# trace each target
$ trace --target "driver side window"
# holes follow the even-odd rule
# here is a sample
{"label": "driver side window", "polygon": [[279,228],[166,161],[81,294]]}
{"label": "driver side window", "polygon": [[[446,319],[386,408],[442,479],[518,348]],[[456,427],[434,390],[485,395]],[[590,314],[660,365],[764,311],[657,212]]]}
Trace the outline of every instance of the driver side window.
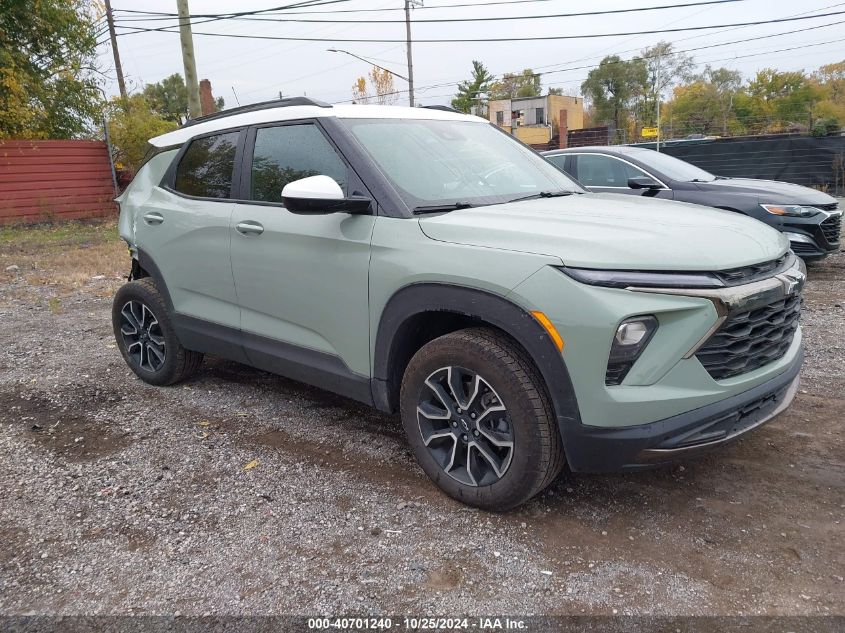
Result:
{"label": "driver side window", "polygon": [[256,133],[251,169],[251,200],[280,203],[283,187],[296,180],[317,175],[325,175],[334,178],[346,195],[348,181],[346,165],[316,125],[312,124],[298,124],[264,128],[259,128]]}
{"label": "driver side window", "polygon": [[577,156],[577,172],[579,181],[589,187],[603,187],[628,188],[628,179],[636,177],[649,177],[646,173],[618,159],[601,155],[583,154]]}

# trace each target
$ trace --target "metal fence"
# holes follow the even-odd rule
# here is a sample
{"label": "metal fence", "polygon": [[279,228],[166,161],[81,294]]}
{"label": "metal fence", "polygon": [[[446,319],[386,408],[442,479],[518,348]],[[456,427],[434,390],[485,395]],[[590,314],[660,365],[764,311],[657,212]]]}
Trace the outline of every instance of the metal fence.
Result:
{"label": "metal fence", "polygon": [[114,179],[106,143],[99,141],[71,140],[35,140],[31,141],[0,141],[0,223],[32,223],[63,219],[78,219],[110,216],[116,214]]}
{"label": "metal fence", "polygon": [[[679,158],[717,175],[732,177],[742,177],[784,181],[815,188],[839,196],[845,195],[845,136],[769,135],[763,136],[670,141],[661,144],[660,151]],[[636,145],[641,147],[654,148],[654,143]]]}

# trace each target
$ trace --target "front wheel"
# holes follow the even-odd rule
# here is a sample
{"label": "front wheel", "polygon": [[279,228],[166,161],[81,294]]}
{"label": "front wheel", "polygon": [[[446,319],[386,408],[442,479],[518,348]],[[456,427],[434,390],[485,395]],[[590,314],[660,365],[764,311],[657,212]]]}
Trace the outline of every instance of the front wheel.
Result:
{"label": "front wheel", "polygon": [[474,328],[448,334],[432,341],[419,350],[407,367],[402,384],[400,402],[403,425],[416,458],[429,477],[450,496],[467,504],[493,511],[506,511],[531,498],[550,484],[563,468],[563,451],[552,408],[546,395],[541,376],[522,349],[506,336],[490,329]]}
{"label": "front wheel", "polygon": [[136,375],[144,381],[154,385],[170,385],[183,380],[197,371],[204,356],[200,353],[185,349],[178,340],[164,301],[154,282],[149,277],[127,283],[119,289],[114,298],[112,313],[113,328],[116,341],[125,361]]}

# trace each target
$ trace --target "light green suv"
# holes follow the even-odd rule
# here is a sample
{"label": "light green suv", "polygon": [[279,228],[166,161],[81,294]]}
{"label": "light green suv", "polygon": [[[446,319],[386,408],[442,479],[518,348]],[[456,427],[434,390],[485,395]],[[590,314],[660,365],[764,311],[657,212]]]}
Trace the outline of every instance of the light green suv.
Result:
{"label": "light green suv", "polygon": [[798,317],[805,273],[782,234],[745,216],[670,201],[589,193],[528,148],[486,121],[444,109],[328,105],[302,97],[240,108],[205,117],[153,140],[149,158],[120,199],[120,233],[133,254],[130,281],[116,293],[113,310],[114,333],[127,364],[145,382],[168,386],[195,373],[205,352],[287,376],[401,415],[408,439],[422,468],[449,496],[492,511],[510,509],[543,490],[567,464],[572,471],[593,472],[643,468],[728,442],[782,412],[794,397],[803,353]]}

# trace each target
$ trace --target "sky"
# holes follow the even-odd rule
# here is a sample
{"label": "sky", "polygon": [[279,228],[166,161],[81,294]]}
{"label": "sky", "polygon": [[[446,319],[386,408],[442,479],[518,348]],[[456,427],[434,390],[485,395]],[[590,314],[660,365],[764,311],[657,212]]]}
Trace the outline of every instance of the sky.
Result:
{"label": "sky", "polygon": [[[449,104],[459,81],[470,78],[473,59],[481,61],[494,76],[527,68],[544,72],[542,89],[561,88],[564,94],[577,96],[591,66],[612,53],[628,58],[661,40],[671,42],[680,51],[728,42],[738,43],[691,52],[702,71],[707,63],[741,71],[747,77],[764,68],[812,71],[822,64],[845,60],[845,3],[828,0],[742,0],[727,3],[618,14],[477,22],[425,23],[419,20],[554,15],[681,4],[692,5],[701,0],[649,0],[643,3],[620,0],[532,0],[508,4],[483,3],[476,0],[424,0],[424,7],[412,10],[414,76],[417,105]],[[348,0],[313,8],[287,11],[284,17],[313,20],[395,20],[395,23],[370,24],[324,23],[257,20],[222,20],[193,26],[198,77],[210,79],[215,97],[223,96],[227,108],[276,98],[305,95],[332,103],[351,101],[353,82],[370,71],[370,64],[345,54],[329,52],[330,48],[344,49],[407,77],[403,0]],[[131,32],[119,27],[118,46],[128,90],[134,92],[169,75],[183,72],[178,32]],[[839,15],[774,24],[652,34],[541,41],[428,43],[416,40],[593,35],[742,23],[835,12]],[[159,28],[175,21],[138,21],[142,16],[121,10],[175,13],[177,0],[111,1],[117,21],[125,27]],[[235,3],[220,0],[190,1],[191,14],[210,14],[268,9],[289,4],[294,0],[245,0]],[[110,96],[118,92],[111,47],[105,35],[98,50],[101,65],[107,76],[105,88]],[[319,42],[267,40],[208,36],[199,32],[327,39]],[[753,38],[811,27],[822,28],[757,40]],[[342,39],[385,39],[397,42],[346,42]],[[407,83],[396,77],[396,90],[407,90]],[[402,93],[396,103],[407,104],[407,93]],[[379,11],[347,12],[360,9],[375,9]]]}

